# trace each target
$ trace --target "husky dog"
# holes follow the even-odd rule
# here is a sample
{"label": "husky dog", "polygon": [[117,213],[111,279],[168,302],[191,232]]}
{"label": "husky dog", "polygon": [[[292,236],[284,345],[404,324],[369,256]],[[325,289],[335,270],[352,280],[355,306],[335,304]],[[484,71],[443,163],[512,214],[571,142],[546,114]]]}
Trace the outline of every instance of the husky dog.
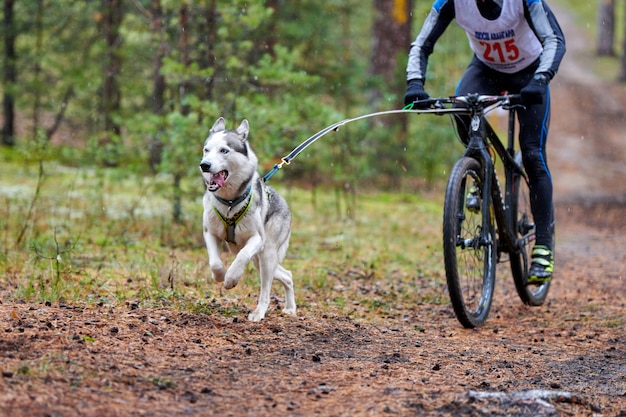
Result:
{"label": "husky dog", "polygon": [[[207,190],[203,199],[203,233],[207,248],[210,267],[214,280],[224,283],[224,288],[230,289],[236,286],[241,278],[248,263],[251,259],[260,274],[260,293],[257,308],[248,315],[249,321],[261,321],[269,308],[271,285],[274,277],[281,282],[285,290],[285,302],[284,313],[295,315],[296,311],[292,273],[281,265],[289,245],[291,216],[287,203],[272,187],[265,186],[257,171],[258,159],[248,144],[249,124],[245,118],[236,130],[226,130],[224,118],[220,117],[214,124],[204,144],[200,168]],[[221,241],[226,241],[230,250],[236,257],[226,271],[220,255]]]}

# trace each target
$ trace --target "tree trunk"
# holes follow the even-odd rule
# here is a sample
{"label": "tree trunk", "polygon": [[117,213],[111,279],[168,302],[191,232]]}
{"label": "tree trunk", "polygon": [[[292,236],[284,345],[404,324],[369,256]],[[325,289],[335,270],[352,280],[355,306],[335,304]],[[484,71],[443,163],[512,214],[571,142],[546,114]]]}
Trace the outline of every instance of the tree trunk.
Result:
{"label": "tree trunk", "polygon": [[[202,38],[205,44],[206,53],[202,54],[199,60],[201,68],[204,69],[215,67],[216,62],[215,47],[217,36],[217,9],[216,0],[211,0],[204,12],[204,37]],[[207,100],[213,100],[214,75],[210,79],[203,83],[202,90],[202,99]]]}
{"label": "tree trunk", "polygon": [[[179,13],[180,36],[179,45],[181,62],[187,69],[191,63],[190,59],[189,44],[189,7],[184,3],[180,6]],[[183,175],[178,168],[175,168],[173,174],[173,197],[172,199],[173,209],[172,213],[174,222],[179,224],[183,222],[181,180]],[[189,80],[185,78],[179,85],[179,90],[180,112],[184,115],[188,115],[191,109],[185,102],[185,98],[191,88]]]}
{"label": "tree trunk", "polygon": [[615,56],[614,44],[615,36],[615,0],[600,0],[599,3],[597,27],[598,32],[597,55],[600,56]]}
{"label": "tree trunk", "polygon": [[[621,65],[620,72],[618,80],[621,82],[626,82],[626,37],[624,37],[623,42],[621,61]],[[626,25],[624,28],[624,33],[626,36]],[[624,12],[626,18],[626,8]]]}
{"label": "tree trunk", "polygon": [[[165,101],[166,81],[161,72],[164,58],[167,52],[167,45],[164,37],[163,20],[163,12],[160,0],[153,0],[151,3],[151,14],[152,18],[151,23],[153,42],[156,51],[153,62],[153,78],[152,111],[154,115],[162,115],[165,111]],[[152,172],[156,173],[161,162],[163,149],[163,143],[157,134],[150,139],[149,148],[149,158],[148,162]]]}
{"label": "tree trunk", "polygon": [[17,59],[15,47],[16,37],[16,28],[13,20],[14,0],[5,0],[3,9],[4,13],[3,23],[5,32],[4,53],[3,90],[3,111],[2,144],[8,146],[13,146],[15,142],[14,136],[15,104],[13,88],[17,81],[16,60]]}
{"label": "tree trunk", "polygon": [[40,86],[41,68],[40,58],[42,55],[43,33],[43,0],[37,0],[37,8],[35,16],[34,29],[36,41],[35,43],[34,72],[34,90],[33,113],[32,140],[37,141],[38,139],[40,124],[41,99],[42,89]]}
{"label": "tree trunk", "polygon": [[173,199],[172,213],[173,221],[177,224],[183,224],[182,198],[182,192],[181,185],[182,175],[179,173],[173,173]]}
{"label": "tree trunk", "polygon": [[153,43],[156,51],[153,63],[153,82],[152,109],[153,113],[158,115],[163,114],[164,110],[166,84],[165,77],[161,74],[161,70],[166,51],[167,45],[164,38],[163,19],[163,12],[160,0],[153,0],[151,4],[151,13],[152,19],[151,24]]}
{"label": "tree trunk", "polygon": [[[189,39],[188,35],[189,29],[189,12],[188,7],[184,2],[180,7],[179,15],[180,21],[180,41],[179,45],[180,49],[181,62],[187,69],[190,65],[189,48]],[[187,79],[183,79],[179,86],[179,95],[181,114],[186,115],[190,112],[190,107],[183,102],[190,89],[190,84]]]}
{"label": "tree trunk", "polygon": [[[396,98],[396,102],[392,105],[396,108],[404,94],[406,86],[405,68],[400,68],[400,63],[406,62],[406,57],[411,39],[411,22],[412,0],[374,0],[374,19],[372,39],[373,45],[370,63],[370,72],[372,76],[377,77],[382,81],[382,89],[386,92],[391,92]],[[381,157],[405,170],[407,164],[405,152],[407,141],[406,137],[408,126],[406,115],[395,115],[380,120],[390,128],[396,128],[398,132],[398,141],[387,148]],[[378,108],[382,107],[388,109],[389,103],[382,102],[383,97],[388,94],[378,89],[373,89],[371,101]],[[395,185],[399,184],[399,175],[392,175],[392,179]],[[381,107],[378,103],[383,103]]]}
{"label": "tree trunk", "polygon": [[[381,77],[385,82],[385,90],[389,90],[403,94],[406,85],[405,78],[398,80],[399,68],[399,58],[404,57],[408,52],[408,46],[411,41],[411,21],[410,17],[412,5],[412,0],[374,0],[375,14],[372,38],[373,45],[370,63],[370,75]],[[374,91],[374,98],[380,98],[383,94],[379,91]]]}
{"label": "tree trunk", "polygon": [[43,127],[41,98],[46,92],[42,86],[42,72],[41,59],[44,55],[44,34],[43,19],[45,11],[45,5],[43,0],[37,0],[37,8],[35,14],[34,28],[35,38],[35,51],[33,60],[34,74],[34,86],[33,91],[34,95],[33,108],[32,139],[35,141],[50,142],[53,136],[60,126],[63,121],[69,100],[71,99],[74,93],[74,87],[69,85],[61,101],[60,107],[51,126],[47,128]]}
{"label": "tree trunk", "polygon": [[120,137],[121,131],[121,127],[115,120],[115,116],[119,113],[121,106],[121,94],[117,78],[121,71],[122,61],[120,50],[122,39],[119,31],[123,17],[122,4],[121,0],[102,0],[103,18],[103,33],[105,40],[105,60],[103,71],[102,101],[104,122],[104,135],[100,141],[100,145],[108,148],[104,162],[107,165],[117,165],[117,153],[115,141]]}

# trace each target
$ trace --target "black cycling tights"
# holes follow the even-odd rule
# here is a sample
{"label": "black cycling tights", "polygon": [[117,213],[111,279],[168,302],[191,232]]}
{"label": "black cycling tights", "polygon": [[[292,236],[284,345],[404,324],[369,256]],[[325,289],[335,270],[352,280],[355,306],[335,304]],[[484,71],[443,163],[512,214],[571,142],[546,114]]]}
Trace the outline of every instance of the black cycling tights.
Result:
{"label": "black cycling tights", "polygon": [[[548,90],[545,102],[517,110],[518,118],[520,125],[519,140],[523,158],[523,164],[529,178],[531,199],[531,208],[536,226],[536,244],[552,248],[553,206],[553,189],[551,176],[547,162],[546,147],[550,118],[550,95]],[[536,65],[514,74],[507,74],[494,71],[474,57],[458,85],[457,94],[462,95],[473,93],[487,94],[518,93],[532,79]],[[467,121],[460,118],[457,125],[467,125]]]}

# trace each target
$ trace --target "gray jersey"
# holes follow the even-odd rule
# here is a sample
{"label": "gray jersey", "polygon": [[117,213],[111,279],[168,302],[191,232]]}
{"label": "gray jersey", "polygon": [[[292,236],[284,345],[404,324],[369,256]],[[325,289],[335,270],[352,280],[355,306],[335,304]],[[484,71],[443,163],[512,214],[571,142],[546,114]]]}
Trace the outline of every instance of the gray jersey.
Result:
{"label": "gray jersey", "polygon": [[[494,7],[499,7],[503,10],[511,10],[509,2],[521,2],[523,6],[523,13],[518,15],[519,19],[525,20],[524,24],[529,27],[541,46],[541,51],[539,55],[539,63],[536,73],[544,73],[551,79],[556,73],[565,52],[565,40],[562,32],[554,15],[545,2],[541,0],[495,0]],[[461,8],[467,0],[436,0],[419,34],[411,46],[407,68],[407,80],[416,79],[425,80],[428,57],[433,51],[436,42],[451,22],[456,17],[455,6]],[[514,71],[519,71],[533,64],[534,60],[527,59],[524,63],[517,65]],[[468,33],[468,36],[475,36],[475,33]]]}

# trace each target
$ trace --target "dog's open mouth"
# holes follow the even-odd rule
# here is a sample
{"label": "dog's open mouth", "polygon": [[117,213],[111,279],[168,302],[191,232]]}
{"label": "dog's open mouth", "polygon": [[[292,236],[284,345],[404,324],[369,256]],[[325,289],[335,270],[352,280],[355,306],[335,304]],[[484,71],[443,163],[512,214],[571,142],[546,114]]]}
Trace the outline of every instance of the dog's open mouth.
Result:
{"label": "dog's open mouth", "polygon": [[224,170],[214,174],[211,174],[210,179],[208,186],[209,191],[213,192],[219,189],[224,185],[226,180],[228,176],[228,171]]}

